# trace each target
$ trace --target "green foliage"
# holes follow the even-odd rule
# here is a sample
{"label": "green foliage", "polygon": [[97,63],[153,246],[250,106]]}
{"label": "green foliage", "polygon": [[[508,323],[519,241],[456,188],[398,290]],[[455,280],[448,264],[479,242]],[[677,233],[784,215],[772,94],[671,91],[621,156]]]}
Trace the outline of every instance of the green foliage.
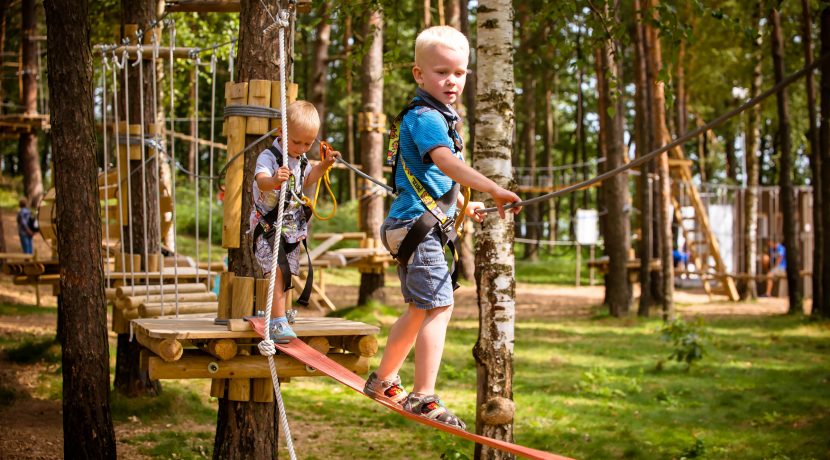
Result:
{"label": "green foliage", "polygon": [[576,385],[576,390],[582,393],[605,398],[624,398],[631,394],[639,394],[642,390],[638,376],[631,377],[617,374],[615,372],[605,368],[594,368],[583,373],[581,379]]}
{"label": "green foliage", "polygon": [[159,432],[146,433],[128,440],[129,444],[138,444],[140,453],[157,458],[168,458],[184,460],[200,460],[206,458],[211,458],[213,450],[213,433],[208,431],[201,431],[197,432],[191,431],[166,430]]}
{"label": "green foliage", "polygon": [[[199,236],[200,240],[206,243],[210,224],[211,237],[213,244],[221,244],[223,219],[223,209],[221,204],[213,202],[209,195],[209,191],[202,187],[199,194],[198,207]],[[177,232],[182,235],[196,236],[197,227],[196,222],[196,198],[195,187],[184,186],[184,180],[176,189],[176,212]],[[212,205],[212,216],[209,215]]]}
{"label": "green foliage", "polygon": [[[704,319],[699,316],[689,322],[679,318],[671,321],[664,324],[660,330],[661,340],[670,344],[675,348],[668,357],[669,360],[685,363],[688,369],[696,362],[703,358],[709,335]],[[662,360],[658,366],[662,367]]]}

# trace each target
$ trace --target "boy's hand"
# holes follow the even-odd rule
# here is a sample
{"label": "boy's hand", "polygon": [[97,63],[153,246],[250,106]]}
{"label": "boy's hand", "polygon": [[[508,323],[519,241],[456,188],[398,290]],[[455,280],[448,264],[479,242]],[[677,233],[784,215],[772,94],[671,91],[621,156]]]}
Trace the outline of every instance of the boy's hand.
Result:
{"label": "boy's hand", "polygon": [[277,183],[275,188],[280,188],[281,184],[289,179],[291,171],[287,166],[281,166],[272,177],[276,180]]}
{"label": "boy's hand", "polygon": [[326,156],[322,158],[321,162],[324,168],[328,169],[335,163],[338,158],[341,158],[341,152],[331,149],[329,149]]}
{"label": "boy's hand", "polygon": [[[499,213],[500,218],[504,219],[505,217],[504,205],[521,201],[520,197],[516,194],[508,190],[499,187],[494,192],[490,193],[494,200]],[[521,210],[521,205],[510,209],[513,214],[518,214]]]}
{"label": "boy's hand", "polygon": [[470,201],[467,205],[466,211],[466,215],[471,218],[476,222],[481,223],[484,219],[484,215],[477,212],[475,210],[482,209],[485,207],[483,202],[475,201]]}

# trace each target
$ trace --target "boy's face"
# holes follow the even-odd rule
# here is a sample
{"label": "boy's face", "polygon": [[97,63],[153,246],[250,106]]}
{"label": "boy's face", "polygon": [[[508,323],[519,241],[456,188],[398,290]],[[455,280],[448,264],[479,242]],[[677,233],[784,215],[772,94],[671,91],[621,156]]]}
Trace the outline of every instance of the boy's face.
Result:
{"label": "boy's face", "polygon": [[289,127],[288,146],[288,155],[294,158],[297,158],[306,153],[315,141],[317,133],[315,130],[303,129],[297,129],[292,131]]}
{"label": "boy's face", "polygon": [[458,100],[464,88],[467,74],[468,58],[467,54],[441,45],[434,45],[421,57],[420,61],[413,68],[413,76],[421,88],[438,100],[445,104],[453,104]]}

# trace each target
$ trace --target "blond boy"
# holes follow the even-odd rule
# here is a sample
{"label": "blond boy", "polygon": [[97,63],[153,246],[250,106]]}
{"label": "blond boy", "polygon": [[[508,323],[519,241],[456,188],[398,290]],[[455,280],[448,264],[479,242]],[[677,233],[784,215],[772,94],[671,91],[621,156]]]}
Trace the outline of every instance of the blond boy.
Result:
{"label": "blond boy", "polygon": [[[466,425],[442,404],[435,392],[435,386],[445,341],[447,327],[452,313],[454,282],[445,260],[443,247],[452,237],[452,227],[438,215],[432,221],[421,195],[414,190],[417,185],[436,201],[444,203],[446,216],[453,216],[458,202],[456,183],[490,194],[499,210],[500,217],[505,217],[504,205],[521,200],[516,194],[504,189],[466,164],[461,154],[463,146],[454,125],[460,119],[450,105],[459,100],[466,81],[469,50],[469,45],[465,36],[451,27],[440,26],[423,30],[416,39],[413,76],[418,85],[414,100],[398,118],[394,181],[398,194],[381,229],[381,240],[399,262],[398,270],[403,298],[409,306],[392,327],[380,365],[368,378],[364,392],[373,397],[386,397],[410,412],[464,429]],[[415,349],[415,373],[412,393],[406,393],[397,374],[414,345]],[[413,250],[405,249],[408,234],[418,227],[422,218],[429,222],[441,222],[430,228]],[[483,207],[482,202],[470,202],[466,214],[480,223],[484,218],[474,211]]]}

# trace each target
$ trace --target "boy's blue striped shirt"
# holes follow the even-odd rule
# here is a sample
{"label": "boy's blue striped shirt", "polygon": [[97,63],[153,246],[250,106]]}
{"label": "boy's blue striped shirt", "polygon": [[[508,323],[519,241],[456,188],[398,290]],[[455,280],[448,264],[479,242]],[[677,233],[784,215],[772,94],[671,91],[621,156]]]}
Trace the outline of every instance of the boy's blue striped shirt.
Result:
{"label": "boy's blue striped shirt", "polygon": [[[457,151],[453,141],[448,135],[448,124],[443,115],[436,110],[426,107],[417,107],[406,113],[401,122],[399,143],[400,153],[413,175],[420,180],[432,197],[436,200],[452,188],[454,181],[447,176],[432,162],[428,153],[438,147],[447,147],[463,160],[461,153]],[[398,195],[392,204],[389,213],[389,217],[400,219],[411,219],[419,217],[426,210],[410,184],[399,160],[395,176]],[[446,215],[452,216],[455,212],[455,202]]]}

